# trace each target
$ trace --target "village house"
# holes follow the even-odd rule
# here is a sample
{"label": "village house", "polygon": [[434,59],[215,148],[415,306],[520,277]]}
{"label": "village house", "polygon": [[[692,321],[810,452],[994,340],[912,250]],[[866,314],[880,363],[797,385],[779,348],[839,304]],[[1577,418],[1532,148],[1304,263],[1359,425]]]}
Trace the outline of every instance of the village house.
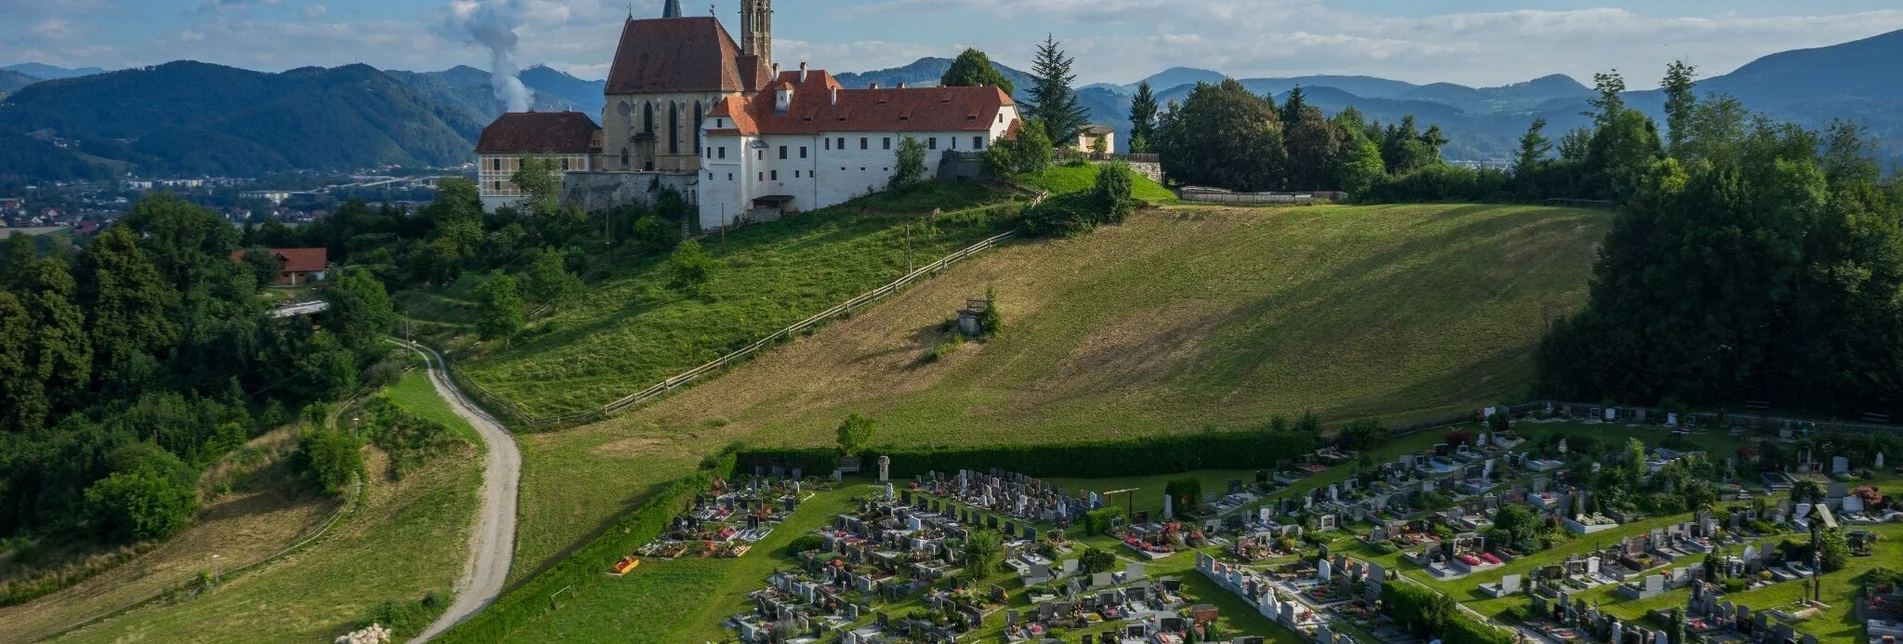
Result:
{"label": "village house", "polygon": [[512,178],[526,160],[532,158],[546,159],[556,164],[556,172],[585,171],[592,169],[591,161],[601,146],[601,128],[587,115],[577,112],[522,112],[504,114],[482,131],[477,146],[479,191],[485,211],[518,203],[524,195]]}
{"label": "village house", "polygon": [[799,70],[782,72],[766,89],[750,98],[730,97],[716,106],[702,124],[705,139],[698,185],[701,228],[721,227],[743,218],[769,219],[783,212],[819,209],[883,188],[896,170],[898,149],[904,138],[916,139],[926,148],[926,176],[934,175],[945,152],[982,152],[1010,132],[1019,120],[1015,103],[1002,89],[987,87],[963,87],[846,89],[826,70],[808,70],[803,63]]}
{"label": "village house", "polygon": [[[268,250],[283,263],[272,286],[295,286],[324,278],[327,270],[327,249],[322,247],[314,248],[273,248]],[[245,250],[233,251],[232,257],[234,261],[243,261]]]}
{"label": "village house", "polygon": [[1102,150],[1107,153],[1112,153],[1116,151],[1115,132],[1111,126],[1099,124],[1093,124],[1080,129],[1075,144],[1075,149],[1082,153],[1091,153],[1097,151],[1099,140],[1102,144]]}

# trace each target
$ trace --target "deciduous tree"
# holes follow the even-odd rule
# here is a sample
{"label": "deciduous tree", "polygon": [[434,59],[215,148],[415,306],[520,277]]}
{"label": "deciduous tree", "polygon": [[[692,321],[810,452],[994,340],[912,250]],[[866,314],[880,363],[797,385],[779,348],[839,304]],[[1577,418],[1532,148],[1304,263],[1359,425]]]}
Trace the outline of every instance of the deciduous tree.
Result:
{"label": "deciduous tree", "polygon": [[993,65],[985,53],[974,48],[967,48],[954,60],[941,79],[941,85],[949,87],[969,87],[982,86],[999,88],[1007,95],[1013,94],[1015,90],[1012,81]]}

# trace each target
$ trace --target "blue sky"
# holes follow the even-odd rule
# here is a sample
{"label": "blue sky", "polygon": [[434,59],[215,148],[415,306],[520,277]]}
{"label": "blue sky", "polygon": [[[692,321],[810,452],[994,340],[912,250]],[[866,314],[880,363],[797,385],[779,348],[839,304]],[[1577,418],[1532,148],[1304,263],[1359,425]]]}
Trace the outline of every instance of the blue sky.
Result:
{"label": "blue sky", "polygon": [[[803,60],[833,71],[855,71],[900,65],[925,55],[949,56],[971,45],[1012,66],[1026,67],[1038,40],[1052,32],[1076,55],[1080,82],[1129,82],[1171,66],[1203,67],[1242,77],[1362,73],[1417,82],[1447,81],[1473,85],[1502,84],[1558,72],[1587,80],[1593,71],[1619,67],[1636,87],[1648,85],[1671,59],[1689,59],[1705,76],[1724,73],[1760,55],[1793,48],[1821,46],[1903,29],[1903,10],[1895,0],[1682,0],[1467,0],[1461,3],[1396,0],[778,0],[775,9],[776,57],[785,64]],[[187,58],[262,70],[362,62],[384,68],[437,69],[460,64],[487,68],[490,54],[469,40],[461,23],[486,4],[515,27],[520,65],[544,63],[590,79],[603,77],[630,4],[624,0],[0,0],[0,63],[39,61],[66,66],[127,67]],[[706,14],[711,4],[730,29],[737,30],[737,0],[682,0],[688,14]],[[661,0],[633,0],[636,16],[658,15]]]}

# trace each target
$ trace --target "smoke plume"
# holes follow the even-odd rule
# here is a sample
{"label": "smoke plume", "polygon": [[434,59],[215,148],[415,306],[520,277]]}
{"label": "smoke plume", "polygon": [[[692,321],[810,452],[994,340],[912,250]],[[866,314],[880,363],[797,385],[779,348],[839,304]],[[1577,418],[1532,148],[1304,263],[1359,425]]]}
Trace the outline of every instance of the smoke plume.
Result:
{"label": "smoke plume", "polygon": [[492,55],[492,89],[495,97],[506,104],[508,112],[528,111],[533,93],[518,79],[519,70],[511,57],[518,43],[514,30],[519,22],[518,13],[510,0],[490,0],[477,5],[462,23],[462,28],[474,42],[488,48]]}

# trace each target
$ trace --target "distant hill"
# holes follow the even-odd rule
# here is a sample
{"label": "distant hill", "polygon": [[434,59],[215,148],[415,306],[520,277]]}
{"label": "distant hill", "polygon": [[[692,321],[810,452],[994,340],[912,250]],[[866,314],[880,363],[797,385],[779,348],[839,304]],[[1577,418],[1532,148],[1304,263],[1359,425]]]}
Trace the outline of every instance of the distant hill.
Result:
{"label": "distant hill", "polygon": [[599,121],[605,102],[605,80],[584,80],[552,68],[537,64],[522,71],[520,77],[523,83],[539,96],[551,96],[567,102],[577,111],[585,112]]}
{"label": "distant hill", "polygon": [[43,80],[74,78],[78,77],[106,73],[104,69],[93,67],[70,69],[34,62],[10,65],[0,69],[19,73]]}
{"label": "distant hill", "polygon": [[1122,94],[1134,94],[1139,86],[1146,82],[1150,84],[1154,92],[1187,85],[1192,86],[1198,82],[1219,82],[1227,76],[1217,71],[1184,67],[1173,67],[1152,75],[1138,82],[1122,86]]}
{"label": "distant hill", "polygon": [[[466,66],[458,66],[447,70],[432,72],[417,72],[394,70],[385,73],[401,82],[426,99],[454,109],[475,122],[485,125],[493,121],[506,110],[506,104],[494,96],[490,72]],[[557,96],[537,91],[534,95],[530,108],[537,111],[564,111],[578,109],[575,105]],[[592,113],[599,119],[599,108]]]}
{"label": "distant hill", "polygon": [[[846,88],[865,88],[875,83],[883,87],[892,87],[902,82],[912,86],[938,83],[954,60],[946,58],[926,57],[902,67],[855,73],[849,72],[834,74],[835,78]],[[1027,95],[1033,80],[1029,74],[995,62],[991,65],[1005,75],[1014,85],[1014,98],[1021,100]]]}
{"label": "distant hill", "polygon": [[42,79],[21,73],[7,70],[0,70],[0,97],[14,92]]}
{"label": "distant hill", "polygon": [[33,137],[13,128],[0,126],[0,186],[38,181],[62,181],[102,179],[111,175],[105,167],[87,162],[74,153]]}
{"label": "distant hill", "polygon": [[88,154],[133,162],[152,173],[251,175],[291,169],[351,169],[385,164],[452,165],[471,159],[472,141],[483,125],[459,110],[423,96],[391,76],[363,64],[328,69],[309,67],[273,74],[195,62],[176,62],[158,66],[34,84],[0,102],[0,125],[77,140]]}

